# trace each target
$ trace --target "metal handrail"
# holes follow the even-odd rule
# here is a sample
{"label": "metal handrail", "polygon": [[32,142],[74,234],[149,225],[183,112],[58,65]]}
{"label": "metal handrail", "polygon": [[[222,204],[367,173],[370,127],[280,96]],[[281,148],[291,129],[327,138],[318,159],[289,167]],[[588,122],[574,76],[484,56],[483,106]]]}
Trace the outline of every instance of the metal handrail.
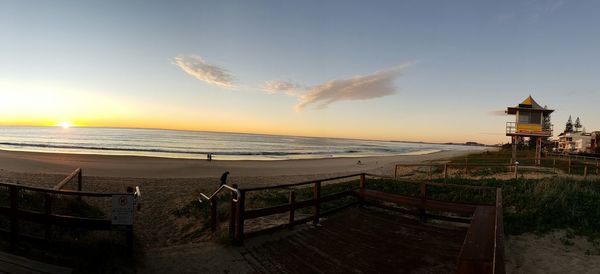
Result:
{"label": "metal handrail", "polygon": [[[237,189],[229,186],[225,184],[224,184],[220,186],[212,195],[208,196],[203,193],[200,193],[200,195],[204,198],[209,201],[215,196],[222,190],[225,188],[235,192],[236,193],[236,197],[233,199],[233,202],[238,202],[238,200],[240,196],[240,191]],[[197,200],[202,203],[201,197]]]}

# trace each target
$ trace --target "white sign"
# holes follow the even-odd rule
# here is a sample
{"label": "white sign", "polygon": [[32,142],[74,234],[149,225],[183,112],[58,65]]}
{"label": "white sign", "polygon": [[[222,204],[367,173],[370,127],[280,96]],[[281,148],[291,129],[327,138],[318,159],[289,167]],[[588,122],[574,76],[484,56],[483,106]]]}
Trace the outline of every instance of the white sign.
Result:
{"label": "white sign", "polygon": [[112,225],[133,225],[133,218],[134,200],[132,195],[112,195],[112,213],[111,217]]}

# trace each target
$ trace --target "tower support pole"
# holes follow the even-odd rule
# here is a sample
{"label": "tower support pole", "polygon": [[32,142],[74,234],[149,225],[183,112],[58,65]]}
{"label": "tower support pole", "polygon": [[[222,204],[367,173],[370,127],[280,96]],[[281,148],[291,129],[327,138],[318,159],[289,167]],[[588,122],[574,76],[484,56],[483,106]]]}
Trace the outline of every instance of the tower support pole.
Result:
{"label": "tower support pole", "polygon": [[512,163],[515,163],[516,160],[517,148],[516,136],[511,136],[512,144],[512,158],[511,156]]}
{"label": "tower support pole", "polygon": [[541,164],[541,145],[542,141],[540,137],[536,137],[536,156],[535,154],[536,165],[540,166]]}

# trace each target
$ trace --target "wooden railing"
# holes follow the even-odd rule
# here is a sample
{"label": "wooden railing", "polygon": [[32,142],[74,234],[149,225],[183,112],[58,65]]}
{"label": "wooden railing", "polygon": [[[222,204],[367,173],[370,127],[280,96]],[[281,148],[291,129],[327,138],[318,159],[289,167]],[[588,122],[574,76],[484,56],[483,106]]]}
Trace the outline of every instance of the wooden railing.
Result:
{"label": "wooden railing", "polygon": [[[247,237],[285,228],[292,228],[296,225],[312,221],[314,225],[318,224],[320,217],[357,204],[368,204],[419,216],[423,219],[432,218],[453,222],[468,223],[469,228],[459,255],[457,273],[504,273],[504,258],[502,212],[502,198],[501,189],[492,187],[446,184],[425,182],[413,183],[419,185],[419,196],[415,197],[406,195],[394,194],[367,189],[367,177],[394,179],[388,177],[365,173],[347,175],[297,183],[251,188],[238,188],[236,184],[231,192],[230,234],[234,243],[240,244]],[[440,201],[430,198],[427,191],[431,187],[445,187],[487,191],[491,191],[496,194],[495,201],[490,204],[478,204]],[[278,189],[289,189],[288,203],[269,207],[246,210],[246,198],[248,193]],[[244,224],[247,220],[279,214],[288,212],[288,218],[287,223],[248,233],[244,232]],[[358,179],[358,187],[327,195],[321,195],[321,187],[324,182],[339,180],[349,180],[354,178]],[[349,196],[355,197],[359,200],[324,212],[321,211],[321,204]],[[296,201],[296,193],[293,187],[312,185],[312,199],[301,201]],[[295,211],[302,208],[312,208],[312,215],[300,219],[296,219]],[[380,203],[371,203],[370,200],[389,202],[405,207],[416,209],[415,211],[395,207],[391,208]],[[471,214],[471,218],[447,215],[436,215],[429,212],[451,212],[461,214]],[[211,211],[211,219],[216,220],[217,216],[216,211]]]}
{"label": "wooden railing", "polygon": [[[107,218],[90,218],[86,217],[65,215],[65,213],[58,214],[53,211],[54,202],[60,197],[68,197],[77,196],[80,200],[82,197],[97,198],[110,198],[114,195],[127,196],[132,196],[134,199],[141,195],[137,186],[134,193],[133,188],[128,188],[128,192],[117,192],[113,193],[65,190],[61,189],[70,181],[77,176],[78,180],[78,189],[81,190],[83,181],[82,182],[81,169],[77,169],[63,180],[52,188],[36,187],[10,183],[0,183],[0,188],[5,188],[8,192],[8,206],[0,206],[0,216],[9,218],[9,231],[1,230],[0,233],[7,235],[10,240],[11,247],[15,247],[20,238],[26,238],[30,240],[48,242],[52,237],[52,226],[80,228],[88,230],[114,230],[115,228],[126,232],[127,247],[131,250],[133,243],[133,225],[118,226],[113,226],[110,216]],[[39,210],[24,209],[21,199],[24,191],[32,193],[40,193],[39,198],[43,197],[43,207]],[[31,235],[20,233],[19,222],[26,221],[40,224],[44,226],[44,237],[41,238]],[[34,198],[29,199],[28,202],[39,197],[35,195],[30,195]]]}

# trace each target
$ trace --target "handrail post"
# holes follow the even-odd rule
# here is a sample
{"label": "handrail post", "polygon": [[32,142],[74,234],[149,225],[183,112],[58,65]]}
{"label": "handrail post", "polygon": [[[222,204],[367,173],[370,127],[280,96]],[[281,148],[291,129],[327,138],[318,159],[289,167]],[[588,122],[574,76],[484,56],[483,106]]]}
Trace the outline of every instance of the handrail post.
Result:
{"label": "handrail post", "polygon": [[45,239],[48,243],[51,237],[51,226],[50,219],[52,212],[52,198],[51,194],[47,193],[44,195],[45,205],[45,213],[46,217],[45,224]]}
{"label": "handrail post", "polygon": [[15,249],[18,239],[18,197],[19,189],[15,186],[9,186],[9,195],[11,212],[10,221],[10,243],[11,249]]}
{"label": "handrail post", "polygon": [[295,210],[294,205],[295,203],[296,195],[295,191],[291,190],[289,193],[289,203],[290,207],[289,218],[289,223],[288,227],[290,230],[293,229],[294,223],[294,216]]}
{"label": "handrail post", "polygon": [[321,181],[317,181],[314,183],[313,192],[313,200],[314,204],[313,211],[313,225],[317,225],[319,224],[320,212],[320,206],[321,186]]}
{"label": "handrail post", "polygon": [[218,200],[216,195],[210,199],[210,213],[211,211],[210,221],[211,231],[214,232],[216,231],[217,227],[217,200]]}
{"label": "handrail post", "polygon": [[240,190],[240,191],[237,204],[236,213],[236,222],[235,237],[235,241],[237,244],[241,244],[243,242],[244,238],[244,223],[245,201],[245,190]]}
{"label": "handrail post", "polygon": [[360,180],[359,187],[361,191],[365,189],[366,185],[366,182],[365,173],[361,173],[360,176]]}
{"label": "handrail post", "polygon": [[[236,213],[237,203],[234,201],[238,198],[235,191],[231,191],[230,215],[229,226],[229,231],[230,239],[234,239],[235,235],[235,231]],[[238,189],[238,185],[236,184],[231,185],[234,189]]]}
{"label": "handrail post", "polygon": [[420,194],[421,204],[419,209],[419,213],[421,221],[425,221],[425,213],[426,215],[425,209],[425,205],[427,198],[427,184],[425,183],[421,183],[420,188]]}

